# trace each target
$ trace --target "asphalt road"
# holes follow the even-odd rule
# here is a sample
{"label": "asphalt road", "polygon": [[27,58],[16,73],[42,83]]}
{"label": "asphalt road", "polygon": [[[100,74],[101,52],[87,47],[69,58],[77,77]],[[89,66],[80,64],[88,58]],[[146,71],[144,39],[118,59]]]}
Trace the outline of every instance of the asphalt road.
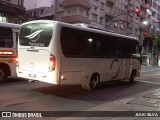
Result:
{"label": "asphalt road", "polygon": [[128,83],[123,81],[121,82],[114,82],[106,83],[99,85],[97,89],[93,91],[86,91],[82,89],[80,85],[57,86],[41,82],[29,82],[23,79],[15,78],[10,78],[6,83],[0,84],[0,111],[79,111],[92,108],[93,107],[115,100],[121,99],[127,97],[149,90],[155,89],[160,87],[160,68],[154,67],[143,67],[142,70],[142,74],[140,78],[136,78],[136,82],[132,84],[128,84]]}

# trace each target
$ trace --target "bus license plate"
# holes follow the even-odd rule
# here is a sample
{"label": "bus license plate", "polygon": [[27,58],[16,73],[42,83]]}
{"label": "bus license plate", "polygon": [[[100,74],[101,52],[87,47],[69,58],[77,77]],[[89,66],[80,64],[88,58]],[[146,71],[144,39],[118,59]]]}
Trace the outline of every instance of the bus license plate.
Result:
{"label": "bus license plate", "polygon": [[29,74],[29,77],[32,78],[36,78],[36,75],[34,74]]}

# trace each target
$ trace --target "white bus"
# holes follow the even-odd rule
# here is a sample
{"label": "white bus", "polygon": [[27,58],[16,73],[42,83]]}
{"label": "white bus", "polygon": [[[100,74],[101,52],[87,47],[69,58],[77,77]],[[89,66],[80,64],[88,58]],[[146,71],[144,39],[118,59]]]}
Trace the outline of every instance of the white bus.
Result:
{"label": "white bus", "polygon": [[6,23],[0,22],[0,82],[4,82],[7,78],[9,76],[15,77],[16,75],[16,67],[17,51],[17,46],[18,36],[20,28],[20,25],[11,23]]}
{"label": "white bus", "polygon": [[18,45],[18,57],[19,61],[17,65],[17,76],[19,77],[46,82],[54,84],[81,84],[83,88],[88,89],[94,89],[97,85],[97,83],[106,81],[111,80],[122,80],[127,79],[131,82],[133,82],[135,76],[140,76],[141,68],[141,52],[138,40],[132,37],[122,35],[89,28],[84,28],[69,24],[56,21],[42,20],[38,20],[25,23],[21,26]]}

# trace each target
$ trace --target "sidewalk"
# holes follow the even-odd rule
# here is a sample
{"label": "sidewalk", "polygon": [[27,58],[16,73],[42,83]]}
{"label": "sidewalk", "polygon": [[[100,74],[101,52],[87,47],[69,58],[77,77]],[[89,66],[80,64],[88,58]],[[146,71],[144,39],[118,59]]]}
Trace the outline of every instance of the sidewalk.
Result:
{"label": "sidewalk", "polygon": [[[156,111],[159,117],[137,117],[133,116],[125,117],[90,117],[64,117],[57,119],[60,120],[160,120],[160,88],[158,89],[156,89],[147,91],[137,94],[133,95],[129,97],[113,101],[105,103],[105,104],[97,106],[93,108],[85,110],[86,111],[121,111],[135,111],[143,113],[143,112],[148,111],[152,111],[156,113]],[[122,113],[125,114],[125,112]]]}

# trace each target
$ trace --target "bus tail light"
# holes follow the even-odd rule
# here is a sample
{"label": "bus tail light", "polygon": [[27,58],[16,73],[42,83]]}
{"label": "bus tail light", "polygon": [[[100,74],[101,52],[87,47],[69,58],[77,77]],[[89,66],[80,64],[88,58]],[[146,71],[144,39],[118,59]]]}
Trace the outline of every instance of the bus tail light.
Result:
{"label": "bus tail light", "polygon": [[60,80],[65,80],[65,78],[62,74],[60,78],[62,79]]}
{"label": "bus tail light", "polygon": [[18,55],[13,58],[13,62],[15,62],[17,67],[19,66],[19,60]]}
{"label": "bus tail light", "polygon": [[51,71],[55,70],[55,68],[56,60],[54,55],[50,55],[49,67],[49,71]]}
{"label": "bus tail light", "polygon": [[9,61],[9,62],[16,63],[19,61],[18,56],[13,56]]}
{"label": "bus tail light", "polygon": [[0,55],[13,55],[15,53],[13,51],[1,50],[0,53]]}
{"label": "bus tail light", "polygon": [[18,64],[19,60],[18,55],[17,57],[16,55],[15,62],[17,62]]}

